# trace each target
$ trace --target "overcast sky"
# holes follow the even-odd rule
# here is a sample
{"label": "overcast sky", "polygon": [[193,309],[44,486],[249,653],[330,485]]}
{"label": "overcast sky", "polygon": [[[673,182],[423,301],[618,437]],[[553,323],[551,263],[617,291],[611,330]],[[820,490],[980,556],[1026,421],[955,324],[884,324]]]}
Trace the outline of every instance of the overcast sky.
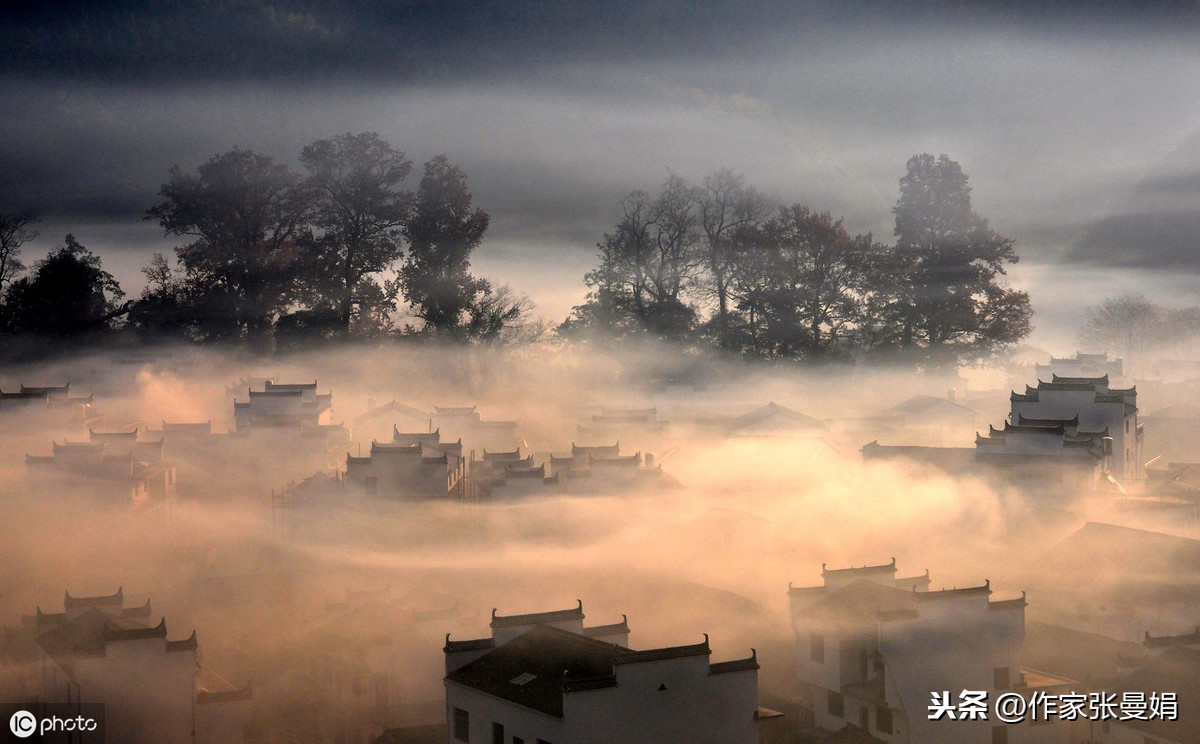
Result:
{"label": "overcast sky", "polygon": [[472,3],[362,2],[352,8],[316,0],[99,3],[94,1],[41,4],[0,24],[0,87],[8,108],[0,123],[0,210],[36,207],[46,215],[41,237],[25,258],[36,258],[69,231],[98,253],[132,295],[141,288],[140,265],[174,244],[141,218],[174,163],[187,170],[237,144],[293,163],[303,144],[342,132],[376,131],[419,162],[443,151],[467,170],[477,202],[494,218],[476,269],[531,295],[546,316],[559,320],[583,296],[582,274],[594,263],[593,245],[617,218],[617,197],[634,188],[653,188],[672,170],[694,180],[728,166],[776,198],[843,215],[849,229],[891,239],[891,213],[906,159],[917,152],[947,153],[970,175],[975,207],[1002,234],[1016,239],[1022,259],[1011,280],[1032,292],[1038,329],[1032,341],[1066,352],[1085,305],[1102,296],[1142,290],[1169,304],[1200,304],[1200,8],[1194,3],[1089,3],[1046,10],[1033,3],[895,2],[513,2],[481,0]]}

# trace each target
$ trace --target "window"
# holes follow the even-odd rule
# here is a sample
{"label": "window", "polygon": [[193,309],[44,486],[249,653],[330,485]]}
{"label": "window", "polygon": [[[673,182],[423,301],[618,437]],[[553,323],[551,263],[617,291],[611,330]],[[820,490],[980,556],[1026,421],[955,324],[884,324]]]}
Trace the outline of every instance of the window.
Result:
{"label": "window", "polygon": [[884,733],[889,734],[893,733],[892,713],[889,707],[883,706],[878,706],[876,710],[876,729]]}
{"label": "window", "polygon": [[453,708],[453,735],[455,740],[470,743],[469,732],[469,712],[458,708]]}
{"label": "window", "polygon": [[992,726],[992,744],[1007,744],[1007,732],[1008,730],[1006,725]]}
{"label": "window", "polygon": [[1009,668],[1005,667],[1000,667],[998,668],[994,668],[994,689],[1000,690],[1010,688],[1010,679]]}
{"label": "window", "polygon": [[825,646],[823,634],[817,633],[810,633],[810,660],[816,663],[824,664],[825,654]]}
{"label": "window", "polygon": [[829,714],[840,718],[844,717],[844,699],[840,692],[829,691],[828,694],[828,710]]}
{"label": "window", "polygon": [[499,723],[493,722],[492,727],[492,744],[505,744],[504,731],[504,726]]}

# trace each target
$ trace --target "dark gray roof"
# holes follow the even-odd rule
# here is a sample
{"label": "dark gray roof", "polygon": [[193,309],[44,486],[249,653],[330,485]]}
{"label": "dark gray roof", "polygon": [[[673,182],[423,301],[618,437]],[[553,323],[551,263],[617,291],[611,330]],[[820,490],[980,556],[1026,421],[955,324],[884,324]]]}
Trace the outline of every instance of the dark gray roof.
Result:
{"label": "dark gray roof", "polygon": [[[446,679],[528,708],[557,717],[563,716],[564,685],[601,679],[611,686],[613,659],[628,649],[544,625],[538,625],[529,631],[447,675]],[[520,684],[513,680],[524,679]]]}

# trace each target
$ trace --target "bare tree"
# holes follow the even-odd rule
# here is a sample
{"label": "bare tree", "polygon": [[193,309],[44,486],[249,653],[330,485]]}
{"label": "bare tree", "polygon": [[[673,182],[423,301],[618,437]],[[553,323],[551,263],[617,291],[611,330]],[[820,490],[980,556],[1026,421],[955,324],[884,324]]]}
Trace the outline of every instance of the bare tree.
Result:
{"label": "bare tree", "polygon": [[711,321],[718,348],[728,349],[734,346],[730,318],[731,288],[739,261],[745,259],[750,248],[752,229],[761,225],[774,210],[769,200],[752,188],[746,186],[744,177],[728,169],[723,169],[705,178],[702,186],[694,189],[693,196],[696,206],[698,226],[702,234],[701,249],[704,277],[700,284],[703,295],[715,302],[715,310]]}
{"label": "bare tree", "polygon": [[1086,322],[1080,333],[1080,340],[1086,345],[1100,351],[1108,351],[1123,357],[1132,364],[1140,360],[1148,349],[1158,342],[1158,325],[1164,310],[1141,294],[1127,294],[1107,298],[1088,308]]}
{"label": "bare tree", "polygon": [[37,238],[38,232],[31,227],[40,221],[40,217],[31,209],[15,213],[0,213],[0,295],[2,295],[6,285],[10,283],[17,274],[24,270],[24,265],[19,259],[23,244]]}

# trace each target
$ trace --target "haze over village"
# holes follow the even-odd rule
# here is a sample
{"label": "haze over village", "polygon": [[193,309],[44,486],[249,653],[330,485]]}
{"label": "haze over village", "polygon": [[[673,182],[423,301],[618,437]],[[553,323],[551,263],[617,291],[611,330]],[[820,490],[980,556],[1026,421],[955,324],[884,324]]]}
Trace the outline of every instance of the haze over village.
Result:
{"label": "haze over village", "polygon": [[0,650],[0,716],[13,740],[174,744],[940,744],[1186,744],[1200,742],[1200,191],[1199,25],[1195,5],[978,3],[483,3],[175,2],[49,3],[17,12],[1,28],[0,85],[13,105],[0,122]]}

